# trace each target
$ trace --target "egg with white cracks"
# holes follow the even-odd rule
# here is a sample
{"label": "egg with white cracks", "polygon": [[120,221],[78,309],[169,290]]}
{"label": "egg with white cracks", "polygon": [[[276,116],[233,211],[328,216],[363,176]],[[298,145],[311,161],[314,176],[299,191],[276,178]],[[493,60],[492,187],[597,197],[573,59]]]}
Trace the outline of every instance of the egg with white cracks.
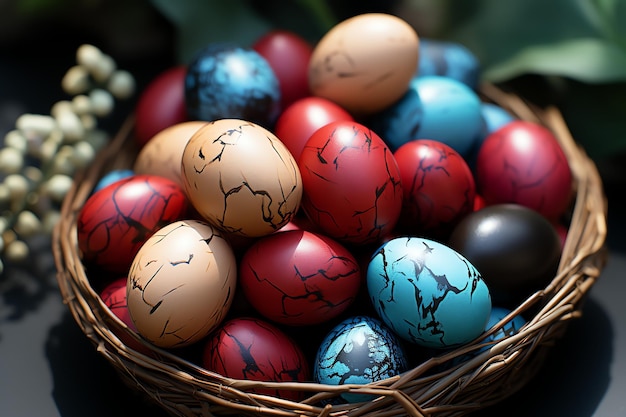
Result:
{"label": "egg with white cracks", "polygon": [[468,155],[481,131],[483,124],[481,112],[481,101],[477,93],[465,84],[451,78],[433,75],[416,78],[414,86],[422,104],[423,113],[419,129],[414,139],[429,139],[441,141],[454,149],[464,157]]}
{"label": "egg with white cracks", "polygon": [[462,255],[444,244],[428,239],[416,237],[397,237],[386,242],[374,253],[367,267],[366,279],[368,292],[374,309],[386,325],[402,338],[412,343],[428,348],[443,349],[457,346],[470,342],[482,333],[491,311],[491,298],[489,289],[478,270]]}
{"label": "egg with white cracks", "polygon": [[271,129],[281,111],[281,96],[278,78],[265,58],[252,48],[246,48],[230,43],[214,42],[199,51],[188,66],[185,78],[184,97],[189,120],[211,121],[224,118],[237,118],[247,120]]}
{"label": "egg with white cracks", "polygon": [[[408,363],[403,346],[397,336],[379,320],[373,317],[362,315],[347,317],[336,325],[327,333],[319,347],[314,362],[313,378],[316,382],[328,385],[335,385],[354,384],[363,385],[397,376],[408,369]],[[371,401],[376,396],[354,392],[346,392],[341,394],[341,399],[347,402]]]}

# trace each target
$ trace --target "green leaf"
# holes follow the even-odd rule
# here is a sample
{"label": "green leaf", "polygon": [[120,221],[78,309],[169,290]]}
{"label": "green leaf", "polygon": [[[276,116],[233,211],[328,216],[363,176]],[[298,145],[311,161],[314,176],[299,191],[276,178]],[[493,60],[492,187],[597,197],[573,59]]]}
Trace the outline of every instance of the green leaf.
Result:
{"label": "green leaf", "polygon": [[473,0],[473,13],[468,13],[465,20],[456,16],[456,26],[449,31],[446,36],[467,46],[475,53],[483,66],[485,77],[498,81],[514,77],[524,73],[533,73],[570,76],[586,82],[606,82],[626,79],[626,71],[623,64],[626,60],[626,40],[623,35],[626,24],[626,2],[622,0],[522,0]]}
{"label": "green leaf", "polygon": [[156,9],[160,11],[176,28],[177,34],[177,50],[178,58],[181,63],[189,63],[200,49],[212,42],[232,42],[244,46],[248,46],[272,27],[270,23],[258,15],[246,0],[232,0],[228,1],[210,0],[151,0]]}
{"label": "green leaf", "polygon": [[545,75],[556,75],[568,77],[591,83],[610,82],[622,80],[626,80],[626,55],[623,50],[613,43],[596,38],[581,38],[579,39],[567,40],[554,44],[546,44],[528,47],[519,51],[516,55],[505,61],[499,63],[495,63],[484,70],[483,75],[485,79],[498,82],[527,73],[537,73]]}

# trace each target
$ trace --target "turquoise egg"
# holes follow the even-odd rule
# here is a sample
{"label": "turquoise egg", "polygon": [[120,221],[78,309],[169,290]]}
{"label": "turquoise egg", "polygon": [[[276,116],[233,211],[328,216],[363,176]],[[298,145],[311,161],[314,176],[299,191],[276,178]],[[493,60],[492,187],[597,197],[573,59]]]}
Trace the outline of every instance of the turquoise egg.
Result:
{"label": "turquoise egg", "polygon": [[427,39],[423,37],[420,40],[419,51],[420,55],[417,76],[440,75],[455,79],[467,85],[473,89],[477,89],[480,79],[480,63],[476,55],[469,49],[465,46],[457,42],[432,39]]}
{"label": "turquoise egg", "polygon": [[415,78],[413,86],[416,90],[421,102],[422,112],[420,124],[414,139],[428,139],[441,141],[454,149],[464,157],[470,152],[483,126],[483,122],[481,110],[481,101],[477,93],[472,89],[458,80],[443,76],[432,75]]}
{"label": "turquoise egg", "polygon": [[134,175],[134,171],[127,169],[117,169],[109,172],[104,175],[97,183],[93,191],[93,193],[117,181]]}
{"label": "turquoise egg", "polygon": [[373,255],[367,267],[367,289],[374,308],[384,323],[403,339],[421,346],[432,348],[445,348],[454,347],[471,341],[483,332],[491,312],[491,298],[489,290],[480,273],[466,258],[451,248],[435,241],[417,237],[397,237],[386,242]]}
{"label": "turquoise egg", "polygon": [[[323,340],[319,347],[315,358],[313,375],[316,382],[331,385],[356,384],[362,385],[396,376],[408,369],[408,363],[400,341],[396,335],[391,331],[379,320],[369,316],[360,315],[347,318],[332,328]],[[374,398],[369,395],[354,393],[341,393],[342,399],[348,402],[370,401]]]}

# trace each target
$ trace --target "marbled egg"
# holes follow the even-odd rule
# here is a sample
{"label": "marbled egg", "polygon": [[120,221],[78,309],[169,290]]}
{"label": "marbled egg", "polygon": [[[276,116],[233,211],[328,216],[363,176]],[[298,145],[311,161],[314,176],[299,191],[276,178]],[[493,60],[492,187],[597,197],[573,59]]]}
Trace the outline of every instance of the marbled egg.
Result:
{"label": "marbled egg", "polygon": [[387,241],[373,255],[367,269],[367,287],[370,298],[375,309],[382,320],[401,337],[411,342],[425,347],[440,348],[453,347],[470,341],[482,333],[491,311],[491,299],[489,291],[479,272],[467,259],[451,248],[435,241],[416,237],[399,237]]}
{"label": "marbled egg", "polygon": [[198,213],[211,224],[232,235],[243,237],[260,237],[278,230],[290,221],[299,209],[302,196],[302,180],[297,163],[285,145],[270,131],[254,123],[238,119],[220,119],[206,124],[193,135],[184,148],[182,160],[182,177],[188,197]]}
{"label": "marbled egg", "polygon": [[[324,338],[318,349],[314,362],[313,377],[316,382],[331,385],[356,384],[361,385],[382,380],[398,375],[407,370],[408,364],[402,344],[395,334],[376,318],[362,315],[358,315],[345,319],[333,327]],[[342,393],[341,396],[345,401],[352,402],[369,401],[374,396],[355,393]]]}
{"label": "marbled egg", "polygon": [[419,40],[416,32],[409,24],[397,16],[381,13],[366,13],[349,18],[332,27],[320,40],[315,47],[309,63],[309,84],[312,94],[334,101],[354,115],[366,115],[383,109],[399,99],[406,91],[409,83],[417,68]]}
{"label": "marbled egg", "polygon": [[233,300],[237,279],[237,266],[234,253],[230,245],[217,230],[206,223],[194,220],[181,220],[170,224],[160,229],[143,244],[132,263],[127,282],[127,300],[129,313],[139,333],[155,345],[170,348],[187,346],[205,337],[222,322],[229,310]]}
{"label": "marbled egg", "polygon": [[166,178],[150,175],[133,175],[116,181],[95,192],[86,201],[77,218],[77,233],[78,245],[83,260],[108,271],[126,274],[135,255],[145,241],[157,230],[173,221],[179,220],[187,216],[189,204],[183,189],[177,184]]}
{"label": "marbled egg", "polygon": [[474,53],[465,46],[457,42],[434,39],[429,39],[422,37],[420,40],[420,56],[418,69],[416,76],[424,76],[435,75],[448,77],[461,82],[474,90],[478,85],[480,77],[480,62]]}
{"label": "marbled egg", "polygon": [[342,242],[347,242],[359,245],[376,242],[391,232],[399,219],[402,206],[402,187],[399,170],[392,153],[382,139],[369,128],[359,123],[348,121],[337,121],[328,124],[317,130],[306,143],[298,161],[302,176],[304,191],[302,202],[302,208],[313,223],[326,234]]}
{"label": "marbled egg", "polygon": [[252,48],[241,47],[234,44],[214,42],[200,50],[189,65],[185,79],[185,102],[189,120],[211,121],[224,118],[235,118],[247,120],[271,129],[280,112],[281,100],[279,81],[267,60]]}

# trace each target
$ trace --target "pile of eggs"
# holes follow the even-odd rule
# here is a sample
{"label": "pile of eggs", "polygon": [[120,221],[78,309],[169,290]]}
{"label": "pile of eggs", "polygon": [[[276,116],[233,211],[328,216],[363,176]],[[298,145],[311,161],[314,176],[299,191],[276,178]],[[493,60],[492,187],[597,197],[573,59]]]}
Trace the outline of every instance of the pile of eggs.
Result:
{"label": "pile of eggs", "polygon": [[[501,107],[481,101],[477,92],[480,70],[476,58],[460,44],[418,38],[415,30],[399,17],[372,12],[341,21],[313,45],[293,33],[275,29],[249,47],[225,43],[209,44],[187,65],[167,70],[150,83],[137,102],[135,137],[139,150],[133,169],[111,171],[101,179],[79,214],[77,225],[79,249],[94,288],[117,317],[149,343],[187,356],[200,366],[228,377],[264,381],[310,381],[328,384],[364,384],[401,374],[427,357],[474,341],[510,314],[515,305],[550,282],[558,267],[573,190],[569,164],[552,132],[543,126],[515,118]],[[518,315],[484,339],[494,341],[518,331],[526,320]],[[302,392],[259,391],[300,401]],[[364,401],[365,395],[345,393],[342,401]],[[134,339],[127,344],[141,350]]]}

